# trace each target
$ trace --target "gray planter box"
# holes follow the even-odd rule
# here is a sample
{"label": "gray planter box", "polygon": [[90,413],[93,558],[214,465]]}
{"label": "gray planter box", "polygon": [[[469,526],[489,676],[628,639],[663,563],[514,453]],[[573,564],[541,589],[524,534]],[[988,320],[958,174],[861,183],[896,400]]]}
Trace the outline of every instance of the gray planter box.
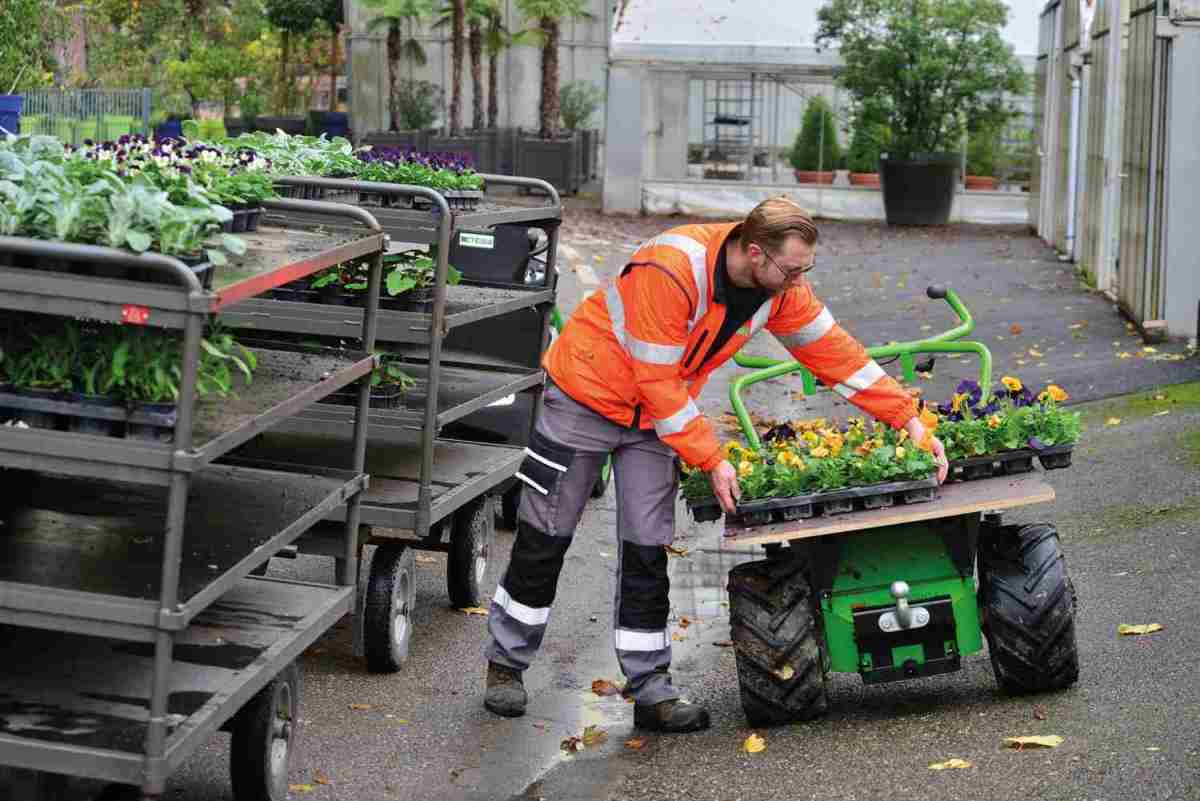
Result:
{"label": "gray planter box", "polygon": [[428,150],[437,153],[448,153],[467,156],[472,160],[476,172],[485,173],[498,173],[499,156],[500,130],[491,130],[469,131],[460,137],[432,136],[429,141]]}
{"label": "gray planter box", "polygon": [[580,140],[580,171],[582,183],[587,183],[597,178],[599,139],[599,131],[595,129],[579,130]]}
{"label": "gray planter box", "polygon": [[404,130],[400,131],[374,132],[364,135],[361,145],[404,148],[420,151],[428,151],[432,131],[422,130]]}
{"label": "gray planter box", "polygon": [[576,194],[583,183],[581,156],[581,137],[576,133],[554,140],[546,140],[524,136],[518,137],[518,156],[517,173],[522,176],[542,179],[551,184],[563,194]]}

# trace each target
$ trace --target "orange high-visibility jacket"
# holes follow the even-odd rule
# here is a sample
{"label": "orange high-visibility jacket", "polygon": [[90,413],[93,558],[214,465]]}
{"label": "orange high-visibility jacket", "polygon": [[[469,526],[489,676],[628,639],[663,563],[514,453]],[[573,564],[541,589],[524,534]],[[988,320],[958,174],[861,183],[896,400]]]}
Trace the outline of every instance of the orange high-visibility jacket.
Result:
{"label": "orange high-visibility jacket", "polygon": [[596,292],[580,304],[543,360],[551,380],[573,399],[620,425],[651,428],[690,465],[711,471],[723,458],[714,427],[700,412],[695,402],[712,371],[733,356],[752,336],[764,327],[777,337],[790,353],[828,386],[872,416],[898,429],[916,415],[915,401],[868,356],[864,348],[839,326],[806,282],[778,294],[762,305],[719,351],[710,355],[701,347],[717,338],[727,309],[713,300],[714,274],[722,246],[738,224],[682,225],[643,244],[604,293]]}

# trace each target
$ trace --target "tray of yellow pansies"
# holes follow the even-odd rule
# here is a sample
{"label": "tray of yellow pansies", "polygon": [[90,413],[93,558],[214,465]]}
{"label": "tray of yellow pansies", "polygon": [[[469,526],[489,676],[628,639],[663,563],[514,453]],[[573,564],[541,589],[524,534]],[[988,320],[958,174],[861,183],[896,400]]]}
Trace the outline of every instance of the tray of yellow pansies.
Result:
{"label": "tray of yellow pansies", "polygon": [[[905,432],[855,417],[840,425],[821,419],[774,424],[762,437],[763,447],[757,451],[738,441],[725,444],[725,456],[738,470],[742,496],[735,516],[728,522],[749,526],[933,500],[936,487],[935,464],[927,443],[912,443]],[[1066,412],[1057,405],[1069,396],[1053,383],[1036,395],[1013,376],[1003,377],[1003,390],[985,400],[983,391],[975,381],[961,382],[950,400],[935,407],[922,403],[921,421],[943,441],[950,464],[949,480],[972,480],[1032,471],[1035,457],[1045,470],[1067,467],[1080,430],[1078,413]],[[707,473],[686,470],[680,490],[696,522],[718,520],[723,514],[712,492]]]}

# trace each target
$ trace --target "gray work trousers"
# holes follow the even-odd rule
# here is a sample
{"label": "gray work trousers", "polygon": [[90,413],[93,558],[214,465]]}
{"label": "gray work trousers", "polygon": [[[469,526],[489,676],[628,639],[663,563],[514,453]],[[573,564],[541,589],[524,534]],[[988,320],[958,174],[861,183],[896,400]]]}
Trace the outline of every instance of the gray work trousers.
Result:
{"label": "gray work trousers", "polygon": [[587,501],[608,456],[612,454],[617,500],[618,563],[614,607],[614,643],[619,664],[627,679],[626,690],[638,704],[653,704],[680,697],[670,680],[671,639],[667,627],[669,591],[665,545],[673,542],[678,471],[675,453],[658,439],[655,432],[622,427],[580,404],[551,383],[544,392],[544,403],[518,476],[524,483],[518,515],[518,530],[507,570],[495,593],[490,610],[488,660],[519,670],[527,669],[543,639],[564,557]]}

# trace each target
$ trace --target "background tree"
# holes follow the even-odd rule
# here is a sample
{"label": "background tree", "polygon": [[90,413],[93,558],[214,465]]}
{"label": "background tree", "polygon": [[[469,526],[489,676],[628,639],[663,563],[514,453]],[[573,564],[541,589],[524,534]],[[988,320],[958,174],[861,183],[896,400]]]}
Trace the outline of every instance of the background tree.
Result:
{"label": "background tree", "polygon": [[[482,61],[485,43],[484,28],[490,23],[490,16],[493,11],[499,16],[499,7],[496,0],[465,0],[465,24],[467,31],[467,50],[473,91],[472,128],[477,130],[485,128],[484,105],[484,91]],[[454,13],[454,3],[449,3],[443,10],[434,27],[438,28],[453,27]],[[453,80],[457,81],[457,70]],[[452,97],[452,110],[455,103]],[[491,64],[493,71],[496,65]]]}
{"label": "background tree", "polygon": [[852,173],[878,173],[880,156],[885,150],[890,137],[886,122],[886,116],[884,111],[876,101],[870,101],[863,104],[855,111],[852,124],[853,130],[847,156],[847,166]]}
{"label": "background tree", "polygon": [[449,0],[451,15],[451,98],[449,112],[449,136],[458,136],[462,134],[461,117],[462,71],[464,50],[465,0]]}
{"label": "background tree", "polygon": [[363,6],[374,11],[376,15],[367,26],[372,32],[382,27],[388,28],[386,44],[389,73],[389,106],[392,130],[401,129],[398,100],[401,83],[399,73],[401,62],[407,60],[409,64],[409,81],[413,82],[413,66],[425,66],[428,57],[416,36],[417,25],[433,16],[434,10],[432,0],[359,0]]}
{"label": "background tree", "polygon": [[479,0],[485,14],[483,46],[488,57],[487,124],[488,128],[496,128],[498,123],[498,78],[499,56],[507,49],[517,43],[520,34],[513,35],[504,24],[502,12],[498,0]]}
{"label": "background tree", "polygon": [[0,15],[0,94],[9,94],[52,84],[56,62],[53,56],[54,44],[65,31],[65,17],[55,3],[50,0],[3,0]]}
{"label": "background tree", "polygon": [[330,85],[330,92],[329,111],[336,111],[338,106],[337,85],[337,79],[340,72],[340,64],[339,45],[341,33],[341,27],[345,21],[343,0],[323,0],[323,8],[320,16],[322,21],[329,26],[331,32],[330,41],[330,61],[329,65]]}
{"label": "background tree", "polygon": [[558,138],[559,133],[560,104],[559,89],[560,77],[558,55],[561,22],[565,20],[591,18],[584,0],[517,0],[517,6],[526,18],[535,23],[536,39],[541,47],[541,75],[540,126],[539,137],[546,139]]}
{"label": "background tree", "polygon": [[818,12],[818,47],[837,46],[843,66],[837,78],[859,104],[869,100],[879,103],[893,136],[889,154],[900,159],[919,153],[937,153],[959,145],[965,121],[1001,120],[1011,113],[1004,100],[1004,93],[1023,94],[1026,86],[1026,75],[1002,35],[1009,11],[1003,0],[830,0]]}
{"label": "background tree", "polygon": [[306,36],[313,31],[321,17],[323,10],[323,0],[265,0],[266,18],[271,25],[280,31],[282,38],[279,75],[280,85],[280,96],[277,102],[279,111],[285,114],[295,109],[295,84],[291,68],[293,38]]}

